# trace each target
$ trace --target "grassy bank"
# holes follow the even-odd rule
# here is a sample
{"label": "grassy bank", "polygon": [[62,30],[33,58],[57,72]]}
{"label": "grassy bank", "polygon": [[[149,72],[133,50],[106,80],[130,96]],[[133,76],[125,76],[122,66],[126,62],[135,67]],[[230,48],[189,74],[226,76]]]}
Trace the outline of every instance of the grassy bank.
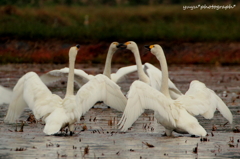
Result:
{"label": "grassy bank", "polygon": [[[71,41],[77,41],[83,43],[95,43],[103,41],[112,41],[116,40],[120,41],[133,40],[141,42],[148,41],[205,41],[240,41],[240,34],[238,33],[240,29],[240,16],[240,7],[235,7],[234,9],[224,10],[204,9],[206,10],[183,10],[183,5],[178,5],[176,6],[148,6],[126,7],[110,7],[100,6],[96,7],[86,6],[85,7],[81,6],[70,7],[64,6],[51,6],[39,8],[18,8],[15,6],[3,6],[0,10],[0,36],[2,37],[22,39],[43,40],[48,39],[61,39]],[[89,20],[87,26],[85,20],[87,16]]]}
{"label": "grassy bank", "polygon": [[[162,45],[167,55],[169,65],[170,64],[240,64],[240,47],[239,49],[240,37],[239,31],[240,29],[240,7],[236,5],[235,9],[221,10],[207,9],[183,10],[183,5],[139,6],[132,7],[128,6],[123,7],[96,6],[59,6],[32,7],[0,6],[0,63],[68,63],[68,57],[67,53],[70,46],[79,43],[82,45],[81,56],[78,57],[77,62],[82,63],[104,63],[109,44],[113,41],[123,42],[131,40],[135,41],[139,44],[140,52],[144,52],[143,45],[158,43]],[[135,63],[132,54],[124,53],[115,57],[114,63]],[[152,56],[149,55],[142,57],[144,62],[157,62]]]}

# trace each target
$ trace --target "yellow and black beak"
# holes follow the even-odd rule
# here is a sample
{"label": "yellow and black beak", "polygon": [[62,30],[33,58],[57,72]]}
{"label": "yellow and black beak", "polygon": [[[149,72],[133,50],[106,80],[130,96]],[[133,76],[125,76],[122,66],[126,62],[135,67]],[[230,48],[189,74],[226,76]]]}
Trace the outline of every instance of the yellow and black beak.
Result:
{"label": "yellow and black beak", "polygon": [[155,46],[153,45],[145,45],[144,47],[148,49],[149,51]]}
{"label": "yellow and black beak", "polygon": [[149,50],[147,51],[150,51],[150,45],[145,45],[144,47]]}
{"label": "yellow and black beak", "polygon": [[77,50],[79,50],[80,49],[80,45],[78,43],[76,46]]}
{"label": "yellow and black beak", "polygon": [[120,43],[115,47],[122,49],[126,49],[127,45],[126,47],[125,43]]}

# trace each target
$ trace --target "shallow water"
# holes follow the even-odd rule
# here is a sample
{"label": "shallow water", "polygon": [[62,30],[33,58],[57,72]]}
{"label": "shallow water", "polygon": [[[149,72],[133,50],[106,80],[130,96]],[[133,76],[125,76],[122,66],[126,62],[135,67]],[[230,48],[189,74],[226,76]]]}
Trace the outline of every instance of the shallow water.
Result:
{"label": "shallow water", "polygon": [[[203,82],[217,93],[229,107],[234,116],[234,125],[224,124],[227,122],[217,110],[213,120],[208,120],[204,119],[200,116],[197,117],[200,123],[208,132],[208,136],[202,142],[200,138],[187,135],[175,134],[176,138],[163,137],[164,128],[156,122],[153,117],[153,111],[147,109],[134,124],[132,128],[125,133],[121,133],[117,128],[117,122],[121,117],[122,113],[106,107],[102,104],[100,104],[85,114],[84,118],[78,123],[76,123],[76,130],[74,136],[46,136],[43,132],[44,125],[41,122],[35,123],[26,122],[22,132],[15,132],[16,126],[18,131],[20,130],[21,122],[26,120],[31,112],[29,109],[26,109],[17,124],[6,124],[2,122],[6,114],[8,105],[4,104],[0,106],[0,158],[20,158],[95,158],[154,158],[234,158],[240,158],[240,144],[238,148],[240,140],[240,133],[233,132],[232,128],[240,125],[240,101],[239,97],[240,93],[240,67],[222,67],[184,66],[170,66],[169,69],[171,79],[182,92],[185,92],[188,88],[191,80],[197,79]],[[6,87],[13,88],[19,78],[25,73],[29,71],[33,71],[41,74],[50,70],[65,67],[65,65],[0,65],[0,84]],[[55,93],[64,96],[66,85],[65,78],[59,82],[52,84],[48,87]],[[76,67],[85,70],[89,73],[94,74],[101,73],[103,66],[97,66],[77,65]],[[120,84],[125,93],[127,91],[132,81],[137,78],[135,72],[128,77],[126,82]],[[142,142],[152,144],[154,147],[148,147]],[[192,151],[198,144],[198,150],[196,153]],[[114,71],[121,65],[114,65]],[[87,146],[90,152],[86,153]],[[212,131],[214,125],[217,129]],[[88,127],[84,132],[83,127]]]}

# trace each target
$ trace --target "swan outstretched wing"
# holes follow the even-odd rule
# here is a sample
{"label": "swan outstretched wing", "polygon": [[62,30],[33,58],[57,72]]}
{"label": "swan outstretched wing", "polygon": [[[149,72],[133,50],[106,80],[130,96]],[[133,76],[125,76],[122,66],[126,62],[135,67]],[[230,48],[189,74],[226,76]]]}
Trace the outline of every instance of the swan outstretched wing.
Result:
{"label": "swan outstretched wing", "polygon": [[0,87],[0,105],[6,103],[4,104],[9,104],[11,100],[12,94],[12,90],[8,88],[1,86]]}
{"label": "swan outstretched wing", "polygon": [[121,81],[125,80],[127,75],[135,71],[137,71],[137,66],[135,65],[131,66],[129,66],[120,68],[116,73],[112,73],[111,75],[111,79],[116,83],[123,82]]}
{"label": "swan outstretched wing", "polygon": [[121,91],[119,86],[114,82],[104,75],[100,74],[93,78],[87,83],[77,92],[76,98],[77,104],[81,110],[84,115],[96,102],[101,101],[102,101],[107,105],[111,107],[120,111],[124,111],[126,104],[127,100],[126,98]]}
{"label": "swan outstretched wing", "polygon": [[152,69],[148,69],[147,71],[146,69],[146,72],[150,80],[150,85],[157,90],[159,90],[160,92],[162,80],[162,72],[159,70]]}
{"label": "swan outstretched wing", "polygon": [[127,130],[138,118],[144,111],[146,109],[151,109],[155,111],[159,114],[159,117],[166,121],[167,121],[172,124],[170,125],[176,126],[175,119],[176,118],[177,120],[178,116],[178,112],[173,105],[173,101],[172,100],[165,97],[162,93],[158,91],[154,88],[143,82],[139,81],[134,81],[130,88],[126,109],[125,107],[125,109],[122,117],[118,124],[120,127],[122,131],[127,131]]}
{"label": "swan outstretched wing", "polygon": [[[131,73],[137,71],[137,66],[135,65],[131,65],[133,66],[128,66],[120,68],[116,73],[112,73],[111,75],[111,79],[115,82],[118,83],[123,81],[124,79],[125,81],[126,76]],[[158,68],[149,63],[146,63],[143,65],[142,66],[145,71],[149,69],[159,70]]]}
{"label": "swan outstretched wing", "polygon": [[230,122],[228,123],[232,123],[233,118],[231,112],[224,102],[220,99],[215,92],[205,86],[205,84],[196,80],[195,80],[191,82],[189,90],[182,96],[177,99],[184,103],[185,109],[190,113],[194,115],[201,115],[207,119],[212,119],[217,108],[223,116]]}
{"label": "swan outstretched wing", "polygon": [[153,65],[149,63],[147,63],[147,62],[143,64],[143,68],[144,70],[151,69],[158,70],[159,72],[159,69]]}
{"label": "swan outstretched wing", "polygon": [[16,118],[17,120],[23,111],[25,109],[24,108],[28,106],[33,112],[35,116],[37,119],[50,113],[55,109],[54,105],[58,104],[60,97],[57,96],[52,94],[51,92],[41,80],[37,74],[33,72],[28,72],[28,73],[21,77],[17,83],[13,90],[13,94],[11,103],[10,103],[9,107],[5,121],[10,122],[15,122]]}
{"label": "swan outstretched wing", "polygon": [[19,79],[13,90],[12,97],[11,101],[9,105],[7,114],[4,120],[6,122],[14,123],[19,117],[24,109],[26,106],[27,108],[27,103],[25,102],[23,98],[24,82],[24,75],[23,77]]}
{"label": "swan outstretched wing", "polygon": [[[69,73],[69,68],[65,67],[67,68],[65,68],[58,70],[53,70],[48,72],[44,74],[40,77],[43,82],[43,83],[47,84],[58,81],[63,77],[67,77]],[[93,78],[82,70],[76,69],[74,69],[74,79],[75,81],[78,85],[80,87],[89,81],[89,79]]]}

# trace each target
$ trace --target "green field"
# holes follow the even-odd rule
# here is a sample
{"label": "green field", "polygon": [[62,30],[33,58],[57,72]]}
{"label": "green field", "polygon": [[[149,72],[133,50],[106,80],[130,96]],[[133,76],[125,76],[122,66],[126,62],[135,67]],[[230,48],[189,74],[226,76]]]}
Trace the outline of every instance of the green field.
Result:
{"label": "green field", "polygon": [[[240,7],[236,6],[234,9],[222,10],[206,9],[202,10],[198,9],[194,10],[183,10],[183,5],[169,5],[124,7],[120,7],[99,6],[95,7],[91,6],[47,6],[39,8],[28,7],[4,6],[1,7],[0,22],[0,36],[10,38],[40,40],[51,39],[57,38],[72,41],[79,41],[83,43],[94,43],[103,41],[122,40],[124,41],[129,39],[142,42],[147,41],[189,41],[193,42],[206,41],[240,41],[240,36],[239,32],[240,28]],[[85,24],[86,17],[88,17],[88,25]]]}

